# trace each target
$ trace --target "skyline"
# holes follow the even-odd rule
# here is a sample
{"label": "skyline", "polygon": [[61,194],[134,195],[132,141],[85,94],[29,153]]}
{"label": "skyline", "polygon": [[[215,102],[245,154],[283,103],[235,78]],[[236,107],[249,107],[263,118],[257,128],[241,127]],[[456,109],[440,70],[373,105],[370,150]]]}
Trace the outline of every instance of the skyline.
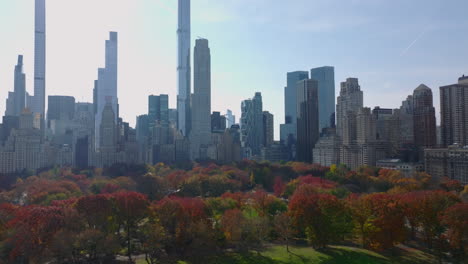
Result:
{"label": "skyline", "polygon": [[[296,15],[291,14],[291,7],[259,0],[254,3],[242,13],[239,9],[246,1],[227,1],[224,5],[207,0],[192,2],[192,34],[191,49],[195,44],[194,39],[200,35],[210,40],[213,60],[212,76],[213,111],[225,112],[228,107],[239,117],[241,101],[251,97],[255,91],[263,92],[264,109],[275,115],[275,138],[279,139],[279,124],[284,123],[283,89],[286,84],[286,72],[330,65],[336,67],[335,90],[339,93],[339,83],[350,77],[357,77],[365,94],[364,106],[397,108],[401,103],[419,84],[424,83],[434,91],[434,98],[439,98],[439,87],[452,83],[467,70],[463,60],[467,51],[459,47],[468,45],[468,40],[458,33],[456,44],[452,33],[468,28],[467,20],[459,17],[466,3],[457,0],[439,7],[440,1],[431,1],[422,6],[418,2],[406,4],[408,9],[397,16],[402,20],[386,26],[376,36],[371,28],[385,23],[387,16],[378,21],[375,26],[363,21],[376,16],[363,16],[346,25],[337,20],[330,24],[293,22],[304,16],[303,11]],[[176,70],[177,44],[175,31],[177,23],[177,1],[141,1],[134,3],[124,0],[114,1],[113,13],[103,14],[99,11],[111,2],[105,0],[93,4],[93,10],[83,1],[77,3],[49,0],[47,10],[47,81],[47,95],[72,95],[79,101],[92,102],[93,81],[97,78],[96,68],[104,66],[104,48],[102,44],[110,31],[118,31],[120,36],[119,73],[120,115],[134,126],[137,114],[146,113],[146,105],[137,102],[145,102],[149,94],[169,94],[170,106],[175,107],[177,86]],[[4,112],[7,93],[13,89],[13,70],[19,54],[23,53],[28,92],[33,95],[33,54],[34,2],[29,0],[0,4],[0,32],[6,39],[0,52],[0,111]],[[308,35],[299,44],[281,40],[276,42],[256,43],[260,39],[269,40],[271,36],[284,35],[285,39],[294,34]],[[342,6],[363,7],[379,10],[388,5],[382,1],[373,2],[360,0]],[[278,15],[278,7],[284,7],[285,23],[272,25],[271,17]],[[345,43],[340,38],[346,38],[353,28],[368,30]],[[336,0],[327,5],[321,1],[309,4],[301,0],[296,3],[311,8],[315,3],[318,8],[336,5]],[[89,17],[89,22],[82,23],[77,17],[83,10]],[[440,123],[440,101],[435,99],[437,122]],[[411,19],[407,18],[416,6],[419,12]],[[428,25],[422,22],[435,18],[435,11],[439,12],[435,21]],[[393,45],[382,46],[376,45],[388,41],[389,35]],[[254,9],[262,10],[266,6],[270,7],[252,17]],[[71,78],[75,81],[65,88],[63,83]],[[86,54],[78,51],[63,57],[64,52],[86,50]],[[329,20],[339,17],[335,9]],[[393,67],[389,72],[388,67],[400,63],[400,68]],[[296,25],[295,29],[285,30],[284,27]],[[393,5],[402,8],[402,0]],[[393,26],[394,32],[383,32]],[[355,42],[368,46],[359,48]],[[63,66],[64,60],[74,62]],[[31,13],[20,17],[19,12]],[[225,103],[221,98],[231,98]],[[364,51],[368,52],[366,57],[361,55]],[[445,17],[450,12],[451,18]],[[14,24],[13,30],[8,26]]]}

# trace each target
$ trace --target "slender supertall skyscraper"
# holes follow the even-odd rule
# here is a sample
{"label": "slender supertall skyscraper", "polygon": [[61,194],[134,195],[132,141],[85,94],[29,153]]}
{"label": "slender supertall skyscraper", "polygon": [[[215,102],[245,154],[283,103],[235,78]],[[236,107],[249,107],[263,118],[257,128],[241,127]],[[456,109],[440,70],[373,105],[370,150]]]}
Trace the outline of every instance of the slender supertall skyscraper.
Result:
{"label": "slender supertall skyscraper", "polygon": [[95,85],[96,103],[95,130],[95,145],[97,150],[100,146],[100,138],[101,134],[100,131],[103,112],[104,108],[108,105],[112,108],[107,110],[112,110],[115,121],[114,123],[117,124],[118,114],[117,80],[118,62],[118,32],[110,32],[110,36],[109,40],[106,40],[105,49],[105,68],[98,69],[98,79]]}
{"label": "slender supertall skyscraper", "polygon": [[46,56],[46,6],[45,0],[35,0],[35,38],[34,81],[34,98],[32,108],[31,106],[33,112],[42,114],[41,115],[44,119],[45,109],[45,90]]}
{"label": "slender supertall skyscraper", "polygon": [[178,0],[178,28],[177,32],[178,38],[178,65],[177,69],[178,75],[178,94],[177,99],[178,121],[178,128],[184,136],[188,136],[190,131],[191,123],[191,111],[190,107],[191,89],[191,54],[190,49],[191,35],[190,26],[191,28],[190,7],[190,0]]}
{"label": "slender supertall skyscraper", "polygon": [[207,147],[211,142],[211,64],[211,58],[209,44],[207,39],[197,39],[194,52],[194,92],[192,100],[192,117],[191,144],[192,159],[205,158],[207,157],[200,156],[200,148],[203,146]]}

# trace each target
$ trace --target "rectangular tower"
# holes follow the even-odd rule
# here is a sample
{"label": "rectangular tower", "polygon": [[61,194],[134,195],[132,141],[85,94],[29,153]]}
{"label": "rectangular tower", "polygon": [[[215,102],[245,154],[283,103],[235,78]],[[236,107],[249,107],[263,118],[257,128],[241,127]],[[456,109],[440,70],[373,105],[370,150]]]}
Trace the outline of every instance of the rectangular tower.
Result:
{"label": "rectangular tower", "polygon": [[190,107],[191,89],[191,61],[190,44],[191,40],[190,23],[191,20],[190,15],[190,0],[178,0],[178,28],[177,32],[178,38],[178,65],[177,69],[178,79],[178,92],[177,99],[178,121],[178,129],[184,136],[188,136],[190,131],[191,121],[191,111]]}
{"label": "rectangular tower", "polygon": [[468,76],[461,76],[457,84],[440,87],[441,122],[442,138],[442,144],[446,147],[456,144],[462,147],[468,145]]}
{"label": "rectangular tower", "polygon": [[320,132],[325,128],[333,126],[335,124],[331,124],[331,120],[334,120],[335,110],[335,88],[334,67],[325,66],[322,67],[311,69],[311,73],[310,78],[318,81],[319,105],[319,126]]}
{"label": "rectangular tower", "polygon": [[207,147],[211,142],[211,57],[208,39],[197,39],[194,52],[194,92],[192,100],[192,128],[191,135],[192,159],[203,158],[207,157],[200,157],[200,147],[204,146]]}
{"label": "rectangular tower", "polygon": [[297,83],[297,160],[303,162],[313,162],[313,149],[319,138],[319,122],[318,89],[318,81],[311,79],[307,79]]}
{"label": "rectangular tower", "polygon": [[34,57],[35,55],[34,64],[34,98],[32,108],[31,106],[33,112],[41,114],[42,118],[44,118],[45,110],[45,85],[46,63],[46,6],[45,0],[36,0],[35,3],[35,50]]}

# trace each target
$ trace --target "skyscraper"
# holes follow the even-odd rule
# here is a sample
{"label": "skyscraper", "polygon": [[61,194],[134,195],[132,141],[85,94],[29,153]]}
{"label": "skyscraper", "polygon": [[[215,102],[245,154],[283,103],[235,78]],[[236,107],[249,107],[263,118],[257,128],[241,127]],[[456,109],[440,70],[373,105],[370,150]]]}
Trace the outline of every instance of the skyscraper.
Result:
{"label": "skyscraper", "polygon": [[178,0],[178,28],[177,32],[178,38],[178,65],[177,69],[178,75],[178,92],[177,99],[178,121],[178,128],[184,136],[188,136],[190,131],[191,121],[191,111],[190,107],[191,105],[190,101],[191,97],[191,57],[190,53],[191,33],[190,29],[191,25],[190,10],[190,0]]}
{"label": "skyscraper", "polygon": [[250,154],[244,156],[253,156],[261,154],[261,148],[264,142],[263,138],[264,134],[263,129],[263,110],[262,95],[258,91],[252,99],[244,100],[241,105],[242,116],[241,119],[241,136],[242,146],[244,150],[243,152]]}
{"label": "skyscraper", "polygon": [[221,115],[221,113],[216,111],[211,114],[211,131],[214,133],[223,133],[226,129],[226,120],[225,116]]}
{"label": "skyscraper", "polygon": [[35,50],[34,57],[35,55],[34,64],[34,97],[32,109],[33,112],[41,114],[42,118],[44,118],[45,110],[45,97],[46,89],[45,85],[46,63],[46,5],[45,0],[35,0]]}
{"label": "skyscraper", "polygon": [[48,104],[47,119],[48,121],[53,120],[58,120],[62,119],[73,120],[75,113],[75,98],[71,96],[48,96]]}
{"label": "skyscraper", "polygon": [[20,116],[22,112],[26,106],[26,86],[25,79],[26,77],[23,71],[23,55],[19,55],[17,64],[14,71],[14,91],[9,93],[9,95],[7,99],[5,115],[10,116]]}
{"label": "skyscraper", "polygon": [[432,90],[424,84],[422,84],[415,89],[413,94],[414,108],[414,131],[415,143],[417,147],[424,148],[428,148],[435,147],[437,142],[436,129],[436,124],[435,109],[433,106],[433,99]]}
{"label": "skyscraper", "polygon": [[97,149],[101,146],[100,139],[101,134],[100,130],[104,107],[109,104],[112,109],[115,124],[117,124],[118,114],[117,80],[118,60],[118,36],[117,32],[110,32],[110,39],[105,42],[105,68],[98,69],[98,79],[95,85],[96,97],[96,102],[95,133],[95,144]]}
{"label": "skyscraper", "polygon": [[308,79],[309,73],[306,71],[296,71],[287,73],[287,85],[284,90],[285,106],[285,123],[280,126],[281,140],[285,141],[289,138],[297,139],[296,133],[297,111],[297,83],[302,80]]}
{"label": "skyscraper", "polygon": [[164,94],[162,94],[157,96],[155,95],[150,95],[148,98],[148,114],[150,125],[155,123],[157,121],[162,121],[167,123],[168,125],[169,121],[169,116],[168,99],[168,95]]}
{"label": "skyscraper", "polygon": [[298,161],[307,162],[313,162],[313,150],[319,138],[319,117],[318,94],[318,82],[313,79],[307,79],[297,83],[297,157]]}
{"label": "skyscraper", "polygon": [[263,145],[265,147],[270,147],[274,142],[274,115],[267,111],[263,111],[263,130],[264,134],[263,139],[264,140]]}
{"label": "skyscraper", "polygon": [[335,113],[335,88],[334,67],[325,66],[322,67],[311,69],[311,73],[310,78],[318,81],[318,86],[319,100],[318,98],[319,106],[319,128],[320,132],[325,128],[332,126],[331,121]]}
{"label": "skyscraper", "polygon": [[230,127],[236,123],[236,119],[235,115],[233,115],[232,111],[228,109],[225,116],[226,116],[227,128],[232,128]]}
{"label": "skyscraper", "polygon": [[102,120],[99,127],[101,136],[100,147],[100,152],[111,152],[111,153],[116,151],[117,137],[117,129],[115,119],[115,115],[114,111],[110,102],[108,102],[105,106],[102,112],[102,116],[101,120]]}
{"label": "skyscraper", "polygon": [[361,91],[359,83],[357,78],[347,78],[346,82],[342,82],[341,85],[340,95],[337,99],[336,111],[337,129],[337,135],[342,139],[344,139],[344,131],[345,127],[346,117],[350,112],[357,113],[358,110],[363,107],[363,92]]}
{"label": "skyscraper", "polygon": [[192,100],[192,119],[191,142],[192,159],[204,158],[206,157],[200,157],[200,146],[207,146],[210,144],[211,136],[211,58],[209,44],[207,39],[197,39],[194,51],[194,92]]}
{"label": "skyscraper", "polygon": [[461,76],[457,84],[440,87],[441,113],[442,144],[447,147],[454,144],[458,144],[461,146],[468,146],[468,76]]}

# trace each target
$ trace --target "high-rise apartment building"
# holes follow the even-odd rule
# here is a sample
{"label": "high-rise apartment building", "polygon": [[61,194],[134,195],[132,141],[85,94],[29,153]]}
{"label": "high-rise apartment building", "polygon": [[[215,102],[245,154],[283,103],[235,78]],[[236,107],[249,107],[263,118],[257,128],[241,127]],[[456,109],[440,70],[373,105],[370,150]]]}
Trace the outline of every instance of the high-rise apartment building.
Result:
{"label": "high-rise apartment building", "polygon": [[105,47],[105,68],[100,68],[98,71],[98,79],[95,85],[95,101],[96,105],[95,128],[95,137],[96,151],[101,145],[101,134],[100,130],[104,109],[108,104],[111,107],[115,117],[114,123],[117,124],[118,114],[117,80],[118,62],[118,32],[110,32],[110,36],[109,40],[106,40]]}
{"label": "high-rise apartment building", "polygon": [[442,143],[445,147],[456,144],[462,146],[468,146],[468,76],[461,76],[457,84],[440,87],[441,115],[441,125]]}
{"label": "high-rise apartment building", "polygon": [[424,84],[422,84],[414,90],[413,96],[414,116],[413,114],[414,128],[414,132],[415,144],[420,148],[431,148],[436,146],[437,139],[436,130],[436,124],[435,109],[433,105],[433,99],[432,90]]}
{"label": "high-rise apartment building", "polygon": [[248,158],[252,156],[256,156],[261,154],[261,149],[264,141],[263,138],[264,134],[263,129],[263,110],[262,95],[258,91],[252,99],[244,100],[241,105],[242,116],[241,117],[241,138],[244,157]]}
{"label": "high-rise apartment building", "polygon": [[332,117],[335,115],[335,80],[334,67],[328,66],[311,69],[311,73],[310,78],[318,81],[319,92],[319,128],[320,132],[325,128],[331,127],[335,124],[331,124],[331,120],[335,118]]}
{"label": "high-rise apartment building", "polygon": [[297,83],[297,160],[304,162],[313,162],[313,150],[319,138],[319,123],[318,88],[318,82],[313,79],[307,79]]}
{"label": "high-rise apartment building", "polygon": [[264,138],[263,146],[266,147],[270,147],[274,142],[274,115],[267,111],[263,111],[263,130],[264,134],[263,138]]}
{"label": "high-rise apartment building", "polygon": [[192,99],[192,111],[191,142],[192,159],[205,158],[200,155],[200,147],[203,146],[207,147],[210,143],[211,139],[211,57],[208,39],[197,39],[194,51],[194,93]]}
{"label": "high-rise apartment building", "polygon": [[178,75],[178,92],[177,99],[178,121],[178,128],[184,136],[188,136],[190,131],[191,121],[191,54],[190,50],[191,40],[191,21],[190,0],[178,0],[178,28],[177,32],[178,38],[178,65],[177,69]]}
{"label": "high-rise apartment building", "polygon": [[347,78],[346,82],[342,82],[341,85],[340,95],[337,99],[336,111],[337,129],[337,134],[340,138],[344,138],[344,131],[345,127],[346,117],[350,112],[356,113],[359,109],[363,107],[363,92],[361,91],[359,83],[357,78]]}

